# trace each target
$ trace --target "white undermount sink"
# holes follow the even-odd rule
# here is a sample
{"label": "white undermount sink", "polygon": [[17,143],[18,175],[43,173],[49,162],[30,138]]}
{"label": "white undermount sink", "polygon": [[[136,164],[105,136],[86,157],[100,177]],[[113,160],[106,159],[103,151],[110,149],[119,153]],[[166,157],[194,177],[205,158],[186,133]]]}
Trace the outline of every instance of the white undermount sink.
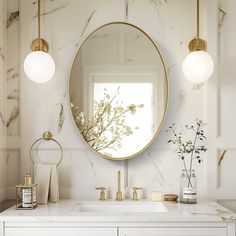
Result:
{"label": "white undermount sink", "polygon": [[75,205],[72,210],[74,212],[93,212],[116,213],[144,213],[167,212],[166,208],[162,202],[154,202],[156,203],[150,202],[100,202],[80,202]]}

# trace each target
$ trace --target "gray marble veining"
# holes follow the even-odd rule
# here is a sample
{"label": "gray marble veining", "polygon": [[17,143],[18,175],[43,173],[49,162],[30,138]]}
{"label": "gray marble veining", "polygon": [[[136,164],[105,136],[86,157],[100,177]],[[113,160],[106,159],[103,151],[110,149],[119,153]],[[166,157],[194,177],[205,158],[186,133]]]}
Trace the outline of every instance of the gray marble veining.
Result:
{"label": "gray marble veining", "polygon": [[56,104],[60,106],[60,109],[58,123],[58,132],[60,133],[61,130],[63,126],[65,118],[64,109],[64,107],[62,103],[58,103],[60,104]]}
{"label": "gray marble veining", "polygon": [[19,99],[18,95],[8,95],[7,98],[9,100],[18,100]]}
{"label": "gray marble veining", "polygon": [[3,126],[5,123],[3,115],[1,111],[0,112],[0,119],[2,123]]}
{"label": "gray marble veining", "polygon": [[176,108],[176,112],[182,107],[183,107],[186,101],[187,94],[187,90],[186,92],[183,88],[182,90],[180,90],[179,94],[178,98],[179,96],[179,102]]}
{"label": "gray marble veining", "polygon": [[93,13],[91,13],[86,21],[86,22],[81,32],[80,37],[82,37],[86,30],[88,26],[91,21],[91,20],[95,13],[97,9],[96,9],[91,12]]}
{"label": "gray marble veining", "polygon": [[227,13],[221,8],[219,8],[220,17],[219,22],[219,26],[222,27],[223,26],[225,17]]}
{"label": "gray marble veining", "polygon": [[93,171],[93,174],[95,178],[96,176],[96,172],[94,166],[94,165],[90,159],[88,157],[88,161]]}
{"label": "gray marble veining", "polygon": [[173,70],[176,66],[176,64],[174,64],[170,66],[167,68],[167,73],[170,74],[171,70]]}
{"label": "gray marble veining", "polygon": [[62,50],[67,47],[73,45],[75,45],[76,49],[78,46],[78,42],[77,44],[78,40],[78,39],[74,40],[73,40],[69,42],[58,47],[57,50]]}
{"label": "gray marble veining", "polygon": [[[40,14],[42,16],[46,16],[54,13],[67,7],[70,5],[70,2],[66,2],[68,3],[65,3],[61,6],[56,7],[51,10],[46,11]],[[34,18],[38,17],[37,16],[37,14],[32,17]]]}
{"label": "gray marble veining", "polygon": [[110,35],[106,33],[106,34],[101,35],[97,36],[89,37],[89,39],[87,40],[95,39],[108,37]]}
{"label": "gray marble veining", "polygon": [[200,90],[204,85],[204,83],[198,83],[200,84],[195,84],[192,86],[192,90]]}
{"label": "gray marble veining", "polygon": [[9,81],[7,80],[12,80],[13,78],[13,80],[17,78],[19,78],[19,66],[18,64],[8,69],[6,73],[7,75],[7,79],[5,80]]}
{"label": "gray marble veining", "polygon": [[167,3],[169,1],[165,0],[149,0],[150,4],[151,4],[155,7],[155,11],[159,14],[160,12],[160,8],[163,3]]}
{"label": "gray marble veining", "polygon": [[125,10],[125,20],[127,21],[129,17],[129,0],[124,0]]}
{"label": "gray marble veining", "polygon": [[140,35],[137,35],[133,40],[135,41],[139,39],[140,37]]}
{"label": "gray marble veining", "polygon": [[6,27],[8,28],[13,24],[18,21],[19,21],[19,11],[15,11],[15,12],[10,13],[9,17],[7,19],[7,23]]}
{"label": "gray marble veining", "polygon": [[159,186],[166,186],[167,184],[165,180],[164,176],[161,171],[159,167],[155,162],[152,157],[152,154],[150,153],[148,153],[148,156],[152,164],[156,171],[157,178],[154,179],[161,185]]}
{"label": "gray marble veining", "polygon": [[4,52],[2,47],[0,45],[0,58],[2,58],[2,60],[5,60]]}
{"label": "gray marble veining", "polygon": [[18,117],[19,113],[19,108],[18,107],[14,107],[8,120],[7,119],[6,127],[9,127],[14,120]]}
{"label": "gray marble veining", "polygon": [[13,79],[19,78],[19,74],[20,73],[16,72],[14,73],[9,77],[7,77],[7,81]]}

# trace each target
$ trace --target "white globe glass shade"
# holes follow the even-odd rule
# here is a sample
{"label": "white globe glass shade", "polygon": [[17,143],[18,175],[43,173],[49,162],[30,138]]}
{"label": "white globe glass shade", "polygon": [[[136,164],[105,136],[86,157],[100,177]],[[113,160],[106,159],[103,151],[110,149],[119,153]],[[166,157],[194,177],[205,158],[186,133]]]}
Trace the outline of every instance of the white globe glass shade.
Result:
{"label": "white globe glass shade", "polygon": [[185,59],[182,66],[183,73],[186,78],[193,83],[203,83],[209,79],[213,72],[214,68],[214,64],[213,60],[209,54],[207,52],[203,51],[194,51],[189,54]]}
{"label": "white globe glass shade", "polygon": [[44,83],[50,80],[53,76],[55,72],[55,63],[51,56],[47,53],[42,51],[33,51],[27,55],[24,61],[24,71],[28,78],[34,82],[39,83]]}

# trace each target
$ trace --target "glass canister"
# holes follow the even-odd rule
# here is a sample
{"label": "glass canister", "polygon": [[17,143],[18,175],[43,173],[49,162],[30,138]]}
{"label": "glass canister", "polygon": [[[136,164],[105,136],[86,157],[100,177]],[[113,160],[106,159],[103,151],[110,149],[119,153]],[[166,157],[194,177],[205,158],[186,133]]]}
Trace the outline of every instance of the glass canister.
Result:
{"label": "glass canister", "polygon": [[191,204],[196,204],[197,202],[197,179],[194,170],[187,170],[183,169],[180,177],[180,203]]}

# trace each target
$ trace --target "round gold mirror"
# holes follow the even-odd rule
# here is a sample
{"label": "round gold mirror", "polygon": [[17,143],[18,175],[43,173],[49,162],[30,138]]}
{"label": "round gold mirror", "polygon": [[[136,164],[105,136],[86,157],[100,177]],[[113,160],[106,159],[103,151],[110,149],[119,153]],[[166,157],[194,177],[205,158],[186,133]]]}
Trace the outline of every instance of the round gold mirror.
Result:
{"label": "round gold mirror", "polygon": [[163,59],[157,46],[151,38],[147,34],[137,27],[131,24],[120,22],[116,22],[101,26],[93,32],[82,42],[74,61],[71,72],[69,84],[69,92],[71,109],[74,122],[81,136],[88,145],[97,153],[106,158],[114,160],[123,160],[136,156],[145,150],[153,141],[157,136],[162,125],[167,110],[168,92],[168,82],[166,68]]}

